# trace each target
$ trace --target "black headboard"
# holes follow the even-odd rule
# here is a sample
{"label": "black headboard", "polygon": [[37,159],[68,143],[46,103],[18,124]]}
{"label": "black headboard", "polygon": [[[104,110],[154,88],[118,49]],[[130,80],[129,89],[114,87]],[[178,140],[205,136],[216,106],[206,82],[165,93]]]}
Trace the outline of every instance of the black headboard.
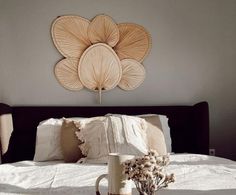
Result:
{"label": "black headboard", "polygon": [[151,114],[149,113],[167,115],[171,132],[172,144],[172,151],[178,153],[186,152],[191,153],[208,154],[209,146],[209,119],[208,102],[201,102],[192,106],[125,106],[99,107],[55,106],[14,106],[12,107],[8,105],[0,103],[0,115],[2,114],[11,113],[13,118],[13,131],[7,152],[3,155],[2,160],[4,162],[13,162],[23,160],[32,160],[34,155],[36,135],[36,128],[40,121],[50,118],[73,117],[89,117],[103,115],[110,113],[133,115],[142,114]]}

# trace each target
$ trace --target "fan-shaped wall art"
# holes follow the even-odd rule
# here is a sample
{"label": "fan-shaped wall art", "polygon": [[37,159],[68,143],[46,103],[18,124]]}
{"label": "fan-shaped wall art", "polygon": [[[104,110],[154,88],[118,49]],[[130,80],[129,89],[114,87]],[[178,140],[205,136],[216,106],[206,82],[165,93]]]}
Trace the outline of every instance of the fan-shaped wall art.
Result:
{"label": "fan-shaped wall art", "polygon": [[64,58],[56,64],[54,69],[55,75],[58,81],[64,88],[75,91],[82,89],[84,87],[98,93],[99,95],[99,101],[101,104],[101,94],[118,86],[124,90],[131,90],[135,89],[141,85],[145,78],[145,67],[141,64],[150,51],[151,45],[151,36],[142,26],[130,23],[125,23],[119,24],[115,23],[111,17],[102,14],[97,16],[90,21],[80,16],[60,16],[53,22],[51,30],[52,38],[55,46],[64,57]]}
{"label": "fan-shaped wall art", "polygon": [[81,57],[79,64],[78,70],[78,74],[83,85],[89,89],[100,92],[99,93],[99,101],[101,104],[101,93],[102,91],[106,91],[114,88],[118,85],[121,79],[122,72],[121,63],[118,57],[114,51],[113,52],[112,48],[105,44],[101,43],[97,43],[86,50]]}

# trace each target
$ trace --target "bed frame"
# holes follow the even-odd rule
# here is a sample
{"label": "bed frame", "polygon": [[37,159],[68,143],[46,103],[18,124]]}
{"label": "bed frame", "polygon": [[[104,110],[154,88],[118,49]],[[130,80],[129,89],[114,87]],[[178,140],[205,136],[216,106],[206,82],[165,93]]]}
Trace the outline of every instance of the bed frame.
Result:
{"label": "bed frame", "polygon": [[[39,122],[49,118],[74,117],[89,117],[103,115],[110,113],[134,115],[141,114],[151,114],[149,113],[166,115],[169,119],[169,123],[172,141],[172,151],[176,153],[181,153],[186,152],[191,153],[208,154],[209,150],[209,119],[208,102],[201,102],[191,106],[180,105],[174,106],[131,106],[91,107],[83,106],[85,107],[71,106],[10,106],[6,104],[0,103],[0,130],[2,154],[2,163],[16,162],[22,160],[32,160],[34,155],[36,135],[36,129]],[[7,116],[8,125],[4,125],[4,116]],[[11,127],[9,129],[9,123]]]}

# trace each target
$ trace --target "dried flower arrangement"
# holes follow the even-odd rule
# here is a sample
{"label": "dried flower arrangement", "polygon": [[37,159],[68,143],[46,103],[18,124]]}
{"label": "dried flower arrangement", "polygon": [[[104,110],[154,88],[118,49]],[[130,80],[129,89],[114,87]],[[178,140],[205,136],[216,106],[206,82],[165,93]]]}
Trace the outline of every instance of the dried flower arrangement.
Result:
{"label": "dried flower arrangement", "polygon": [[164,156],[160,156],[155,150],[151,150],[148,154],[142,157],[137,157],[131,160],[129,160],[123,163],[124,169],[124,173],[127,177],[129,179],[133,180],[140,195],[151,195],[155,194],[156,191],[164,187],[167,187],[169,183],[176,181],[175,180],[174,175],[173,173],[169,175],[165,173],[165,168],[169,163],[169,155]]}

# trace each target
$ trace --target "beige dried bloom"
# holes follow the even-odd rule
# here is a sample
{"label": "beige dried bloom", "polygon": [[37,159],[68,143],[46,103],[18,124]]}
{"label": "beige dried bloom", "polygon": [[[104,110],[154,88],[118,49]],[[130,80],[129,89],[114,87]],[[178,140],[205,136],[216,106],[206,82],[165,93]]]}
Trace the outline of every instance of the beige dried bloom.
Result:
{"label": "beige dried bloom", "polygon": [[144,157],[138,157],[131,160],[129,160],[123,163],[124,169],[123,173],[128,177],[126,178],[133,180],[136,186],[136,187],[140,194],[146,195],[155,194],[153,193],[161,188],[166,187],[167,187],[169,183],[174,182],[175,180],[174,174],[167,175],[165,171],[165,167],[169,164],[169,155],[161,156],[159,155],[157,151],[153,150],[152,150],[147,153],[149,154],[142,156]]}

